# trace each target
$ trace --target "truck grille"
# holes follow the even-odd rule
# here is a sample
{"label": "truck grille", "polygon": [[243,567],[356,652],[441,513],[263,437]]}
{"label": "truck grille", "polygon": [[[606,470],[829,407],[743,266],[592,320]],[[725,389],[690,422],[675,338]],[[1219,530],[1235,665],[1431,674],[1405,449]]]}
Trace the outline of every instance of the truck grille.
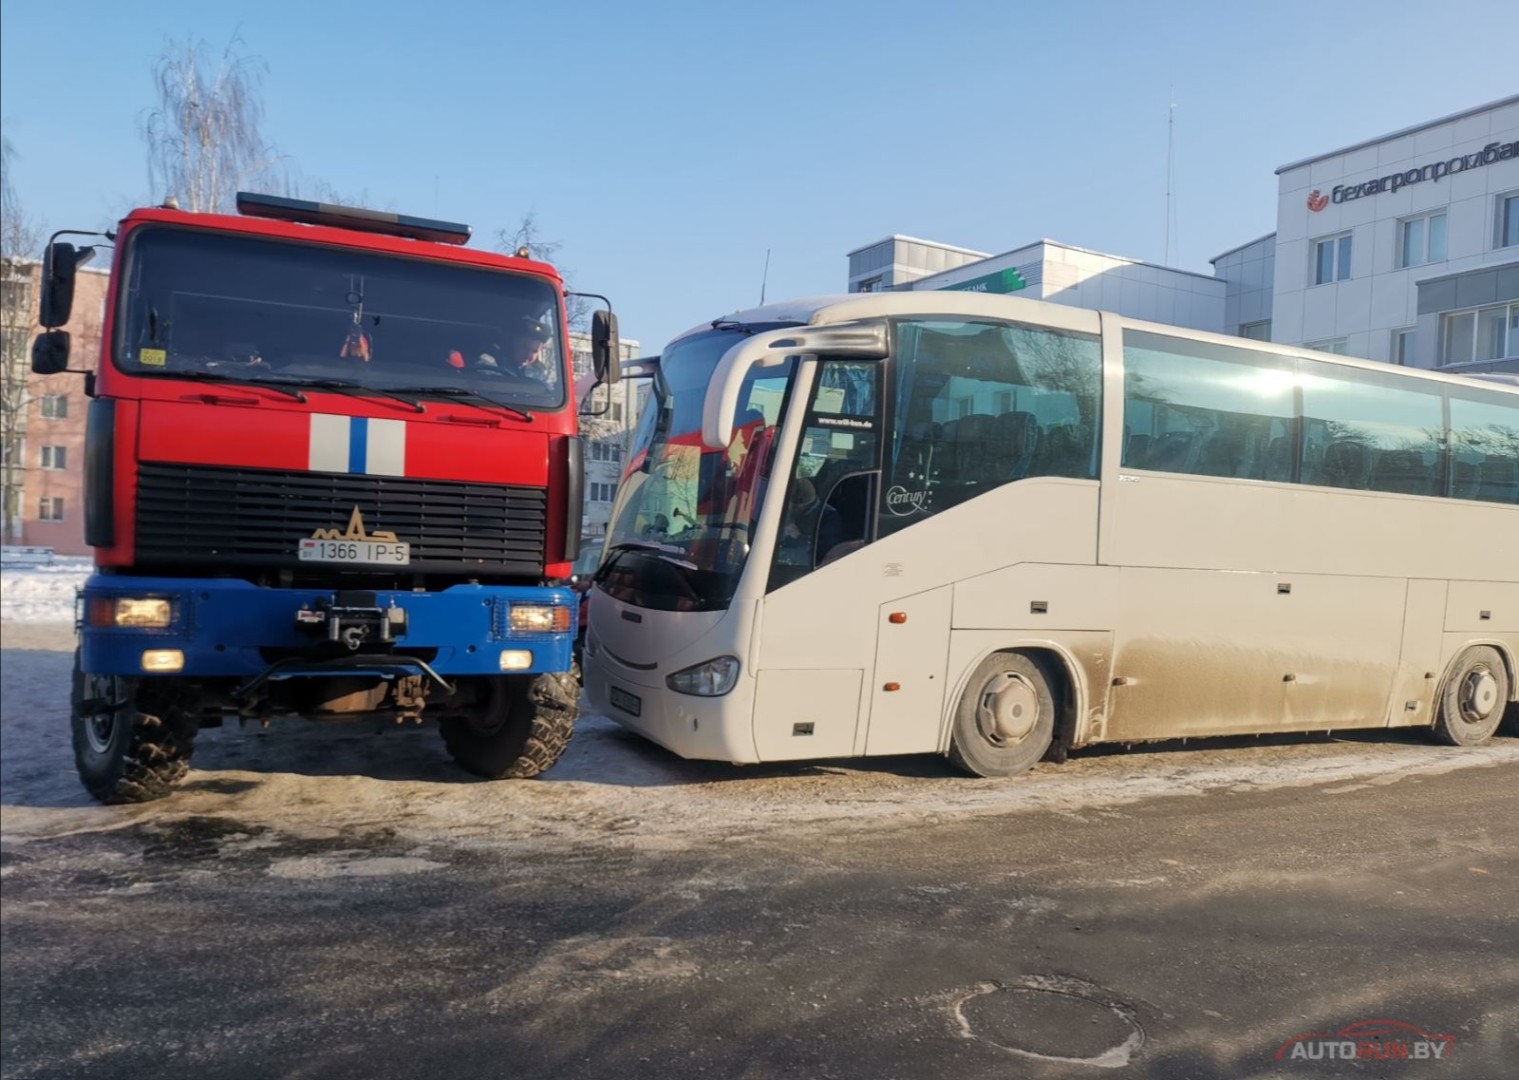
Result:
{"label": "truck grille", "polygon": [[477,573],[542,575],[546,541],[546,494],[543,489],[440,480],[233,468],[144,462],[139,464],[135,547],[139,563],[212,564],[248,566],[296,566],[299,541],[319,529],[346,529],[354,507],[359,507],[367,533],[386,529],[411,545],[411,573]]}

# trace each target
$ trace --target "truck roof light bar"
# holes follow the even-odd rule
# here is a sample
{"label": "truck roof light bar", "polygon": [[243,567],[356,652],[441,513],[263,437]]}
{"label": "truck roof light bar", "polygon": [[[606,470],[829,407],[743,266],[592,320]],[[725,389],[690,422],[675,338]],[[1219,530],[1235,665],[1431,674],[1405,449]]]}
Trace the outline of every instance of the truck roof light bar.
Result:
{"label": "truck roof light bar", "polygon": [[347,206],[238,191],[236,198],[236,208],[240,214],[308,224],[321,225],[379,233],[428,241],[462,245],[470,240],[473,231],[469,225]]}

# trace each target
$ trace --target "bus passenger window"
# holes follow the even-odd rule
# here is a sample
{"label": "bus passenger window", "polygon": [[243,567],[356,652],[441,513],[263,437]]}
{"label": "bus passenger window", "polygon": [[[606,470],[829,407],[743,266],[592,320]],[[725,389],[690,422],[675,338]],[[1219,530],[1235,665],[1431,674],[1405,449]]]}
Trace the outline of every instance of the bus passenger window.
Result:
{"label": "bus passenger window", "polygon": [[1100,423],[1101,359],[1096,337],[1011,323],[943,321],[904,321],[897,326],[895,418],[880,510],[879,531],[884,534],[1012,482],[1039,475],[1094,479],[1097,475],[1097,433]]}

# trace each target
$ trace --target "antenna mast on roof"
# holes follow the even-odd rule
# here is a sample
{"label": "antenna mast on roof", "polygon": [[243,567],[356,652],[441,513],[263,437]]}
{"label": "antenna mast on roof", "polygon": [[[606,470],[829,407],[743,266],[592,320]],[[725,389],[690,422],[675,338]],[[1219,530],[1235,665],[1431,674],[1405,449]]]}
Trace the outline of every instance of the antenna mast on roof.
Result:
{"label": "antenna mast on roof", "polygon": [[1174,162],[1174,120],[1175,104],[1173,87],[1168,112],[1168,137],[1166,171],[1165,246],[1164,264],[1170,266],[1171,254],[1173,230]]}
{"label": "antenna mast on roof", "polygon": [[770,249],[767,248],[763,274],[762,275],[762,283],[759,303],[762,307],[765,302],[766,286],[768,275],[768,264],[770,260]]}

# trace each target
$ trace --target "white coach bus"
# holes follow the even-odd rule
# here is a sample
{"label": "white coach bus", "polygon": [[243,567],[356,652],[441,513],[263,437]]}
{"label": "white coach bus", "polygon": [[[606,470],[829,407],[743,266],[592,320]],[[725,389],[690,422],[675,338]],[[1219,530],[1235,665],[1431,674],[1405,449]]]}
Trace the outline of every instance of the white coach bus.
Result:
{"label": "white coach bus", "polygon": [[681,336],[651,365],[654,386],[619,488],[590,603],[584,677],[593,701],[612,718],[682,756],[740,762],[939,752],[976,775],[1006,776],[1085,744],[1248,733],[1423,726],[1450,743],[1473,746],[1492,737],[1515,693],[1519,635],[1519,386],[1411,370],[1008,297],[923,290],[772,305],[717,320]]}

